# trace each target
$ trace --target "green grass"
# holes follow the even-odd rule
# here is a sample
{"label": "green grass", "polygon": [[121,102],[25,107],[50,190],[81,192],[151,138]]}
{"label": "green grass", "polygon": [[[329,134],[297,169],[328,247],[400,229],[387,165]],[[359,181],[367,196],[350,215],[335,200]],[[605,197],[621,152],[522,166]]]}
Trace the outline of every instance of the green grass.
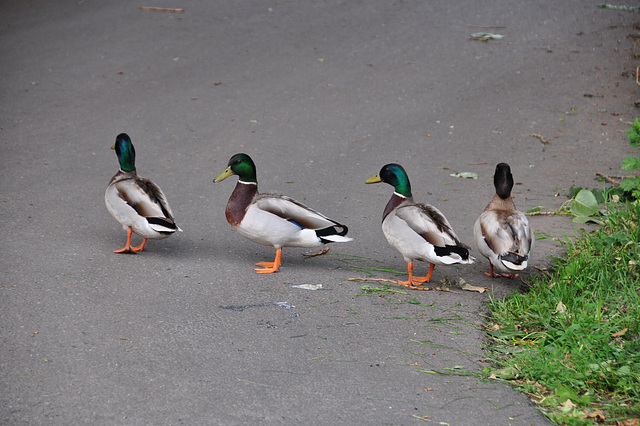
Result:
{"label": "green grass", "polygon": [[487,330],[494,343],[491,349],[499,366],[497,370],[487,369],[486,374],[514,382],[537,402],[551,420],[558,424],[581,425],[620,421],[640,416],[640,201],[624,206],[608,204],[604,226],[596,232],[583,235],[575,241],[565,240],[566,257],[554,259],[555,265],[551,273],[534,278],[529,293],[512,295],[507,300],[490,300],[491,314]]}

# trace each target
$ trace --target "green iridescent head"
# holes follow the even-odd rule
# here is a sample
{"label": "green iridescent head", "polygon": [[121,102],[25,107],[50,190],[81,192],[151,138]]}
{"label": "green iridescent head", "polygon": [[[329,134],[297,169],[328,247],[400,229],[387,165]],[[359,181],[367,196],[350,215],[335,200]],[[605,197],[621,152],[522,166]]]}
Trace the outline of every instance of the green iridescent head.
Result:
{"label": "green iridescent head", "polygon": [[128,135],[124,133],[122,133],[117,136],[115,144],[111,149],[115,149],[118,160],[120,165],[120,169],[125,172],[132,172],[136,170],[135,165],[135,150]]}
{"label": "green iridescent head", "polygon": [[243,182],[250,182],[257,183],[255,164],[249,155],[243,153],[239,153],[231,157],[228,163],[228,166],[225,171],[216,177],[213,182],[215,183],[220,182],[232,175],[236,175],[239,176],[239,180]]}
{"label": "green iridescent head", "polygon": [[410,182],[406,172],[402,166],[398,164],[392,163],[383,166],[378,175],[374,176],[364,182],[368,184],[380,182],[384,182],[389,184],[395,188],[395,192],[405,197],[412,197]]}

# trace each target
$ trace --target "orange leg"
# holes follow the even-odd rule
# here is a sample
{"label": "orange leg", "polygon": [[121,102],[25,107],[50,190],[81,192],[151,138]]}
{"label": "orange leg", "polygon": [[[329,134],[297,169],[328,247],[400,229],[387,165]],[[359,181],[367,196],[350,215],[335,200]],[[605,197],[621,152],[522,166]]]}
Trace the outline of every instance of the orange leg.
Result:
{"label": "orange leg", "polygon": [[264,268],[256,268],[254,269],[258,274],[273,273],[279,270],[281,263],[282,248],[277,248],[276,254],[274,262],[259,262],[255,264],[258,266],[264,266]]}
{"label": "orange leg", "polygon": [[127,241],[125,247],[121,249],[113,251],[115,253],[136,253],[143,250],[144,247],[146,243],[147,239],[145,238],[140,246],[136,247],[132,247],[131,245],[132,229],[127,230]]}
{"label": "orange leg", "polygon": [[495,274],[493,270],[493,266],[491,262],[490,263],[490,271],[489,273],[485,272],[485,275],[492,278],[497,278],[501,277],[508,278],[516,278],[520,275],[516,274],[505,274],[503,273],[499,274]]}
{"label": "orange leg", "polygon": [[493,266],[490,260],[490,272],[485,272],[485,275],[491,278],[496,278],[500,276],[496,274],[495,274],[493,270]]}
{"label": "orange leg", "polygon": [[140,246],[136,247],[131,247],[131,250],[134,252],[139,252],[143,250],[146,244],[147,240],[147,238],[144,238],[143,241]]}
{"label": "orange leg", "polygon": [[408,272],[408,281],[404,282],[399,280],[397,283],[407,287],[414,286],[418,286],[426,282],[429,282],[435,266],[434,264],[430,264],[430,268],[428,274],[424,277],[413,277],[413,263],[409,262],[407,266]]}

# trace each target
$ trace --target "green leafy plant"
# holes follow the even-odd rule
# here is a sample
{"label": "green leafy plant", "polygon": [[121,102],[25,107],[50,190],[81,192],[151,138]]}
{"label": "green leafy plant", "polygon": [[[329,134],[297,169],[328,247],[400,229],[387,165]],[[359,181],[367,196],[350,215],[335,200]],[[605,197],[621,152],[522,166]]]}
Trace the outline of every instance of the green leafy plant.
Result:
{"label": "green leafy plant", "polygon": [[604,223],[596,217],[599,213],[598,210],[598,202],[592,191],[583,188],[575,197],[570,206],[570,211],[573,216],[573,222],[578,223],[586,223],[591,221],[600,224]]}
{"label": "green leafy plant", "polygon": [[[633,177],[625,178],[619,187],[624,191],[631,194],[632,198],[636,199],[640,199],[640,176],[635,176]],[[636,148],[640,148],[640,119],[636,118],[632,126],[627,130],[627,134],[630,145]],[[622,169],[631,171],[640,169],[640,156],[632,157],[634,156],[628,156],[623,160]]]}
{"label": "green leafy plant", "polygon": [[[632,203],[606,203],[606,209],[602,216],[603,226],[574,240],[565,240],[566,257],[555,259],[554,269],[540,276],[531,276],[530,291],[522,294],[514,294],[504,300],[491,299],[490,308],[492,312],[486,331],[495,344],[489,348],[499,369],[492,372],[496,378],[511,381],[532,397],[551,420],[559,424],[595,424],[590,413],[612,421],[640,418],[640,294],[638,287],[640,279],[640,200]],[[514,377],[503,372],[516,372]]]}
{"label": "green leafy plant", "polygon": [[570,200],[562,204],[558,210],[554,212],[546,212],[539,206],[526,211],[527,215],[571,215],[574,223],[582,223],[593,222],[602,225],[601,215],[598,209],[599,202],[604,202],[604,193],[592,190],[576,187],[575,186],[570,188]]}
{"label": "green leafy plant", "polygon": [[640,147],[640,119],[636,118],[631,128],[627,129],[627,134],[630,144],[635,147]]}

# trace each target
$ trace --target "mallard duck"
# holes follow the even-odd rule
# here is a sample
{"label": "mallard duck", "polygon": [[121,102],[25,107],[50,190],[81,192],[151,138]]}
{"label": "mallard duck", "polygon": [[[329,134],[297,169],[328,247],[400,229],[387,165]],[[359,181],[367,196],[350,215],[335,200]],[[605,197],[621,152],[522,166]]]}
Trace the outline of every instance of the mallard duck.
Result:
{"label": "mallard duck", "polygon": [[[444,215],[434,206],[415,202],[412,196],[410,183],[406,172],[400,164],[387,164],[380,170],[379,174],[365,181],[368,184],[383,182],[387,183],[394,187],[395,191],[384,209],[382,220],[382,231],[389,243],[401,253],[407,263],[408,275],[408,281],[398,281],[399,284],[406,286],[417,286],[430,281],[435,265],[470,264],[475,260],[469,254],[469,247],[461,243]],[[413,260],[418,260],[430,263],[429,273],[424,277],[417,277],[413,275]]]}
{"label": "mallard duck", "polygon": [[[127,241],[125,247],[114,251],[114,253],[135,253],[142,251],[148,239],[164,239],[176,232],[181,230],[175,223],[171,209],[163,192],[158,186],[149,180],[138,177],[135,166],[135,150],[128,135],[124,133],[117,136],[114,147],[121,169],[113,176],[108,185],[105,194],[105,201],[107,208],[111,214],[123,227],[127,234]],[[142,245],[135,247],[131,246],[131,237],[134,232],[144,238]]]}
{"label": "mallard duck", "polygon": [[[516,209],[511,193],[514,182],[509,165],[505,163],[501,163],[496,166],[494,177],[494,184],[496,193],[474,225],[474,235],[476,244],[481,254],[488,258],[490,263],[490,272],[484,274],[490,277],[506,277],[513,278],[527,267],[528,261],[534,242],[534,237],[531,231],[527,217],[521,212]],[[494,273],[494,269],[500,273]]]}
{"label": "mallard duck", "polygon": [[259,273],[272,273],[279,270],[281,263],[282,247],[317,247],[327,243],[351,241],[353,239],[345,236],[348,231],[347,227],[296,201],[283,195],[258,193],[255,163],[247,154],[239,153],[230,158],[227,169],[214,179],[214,183],[220,182],[232,175],[237,175],[239,179],[226,207],[225,216],[232,228],[251,241],[276,248],[276,254],[274,262],[260,262],[255,265],[263,267],[254,269]]}

